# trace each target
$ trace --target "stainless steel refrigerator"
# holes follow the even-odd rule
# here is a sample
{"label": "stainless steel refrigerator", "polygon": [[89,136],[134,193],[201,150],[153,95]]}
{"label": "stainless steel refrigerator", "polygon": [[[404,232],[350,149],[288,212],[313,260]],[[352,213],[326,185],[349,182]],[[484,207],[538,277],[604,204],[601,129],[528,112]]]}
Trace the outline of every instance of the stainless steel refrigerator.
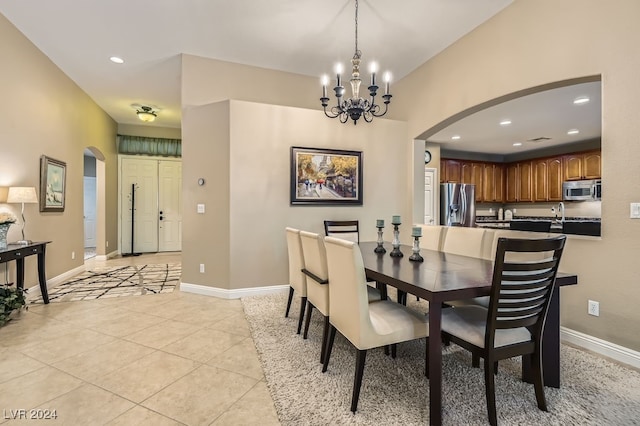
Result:
{"label": "stainless steel refrigerator", "polygon": [[475,226],[475,185],[469,184],[447,183],[442,183],[440,189],[440,224],[447,226],[460,226],[471,227]]}

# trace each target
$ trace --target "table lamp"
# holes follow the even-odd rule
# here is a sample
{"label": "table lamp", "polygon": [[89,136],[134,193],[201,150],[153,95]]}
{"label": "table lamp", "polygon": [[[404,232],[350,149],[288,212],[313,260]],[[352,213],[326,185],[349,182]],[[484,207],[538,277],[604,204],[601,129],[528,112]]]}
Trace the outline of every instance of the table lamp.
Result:
{"label": "table lamp", "polygon": [[21,211],[22,223],[22,239],[16,243],[25,245],[31,243],[31,241],[25,239],[25,235],[24,230],[26,223],[24,213],[24,203],[38,203],[38,200],[35,188],[33,187],[10,187],[8,191],[7,198],[7,203],[21,203],[22,205]]}

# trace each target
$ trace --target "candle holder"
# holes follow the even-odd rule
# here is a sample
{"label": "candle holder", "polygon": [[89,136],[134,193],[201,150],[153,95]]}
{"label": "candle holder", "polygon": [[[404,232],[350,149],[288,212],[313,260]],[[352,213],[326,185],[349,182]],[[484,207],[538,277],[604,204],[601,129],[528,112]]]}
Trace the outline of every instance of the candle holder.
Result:
{"label": "candle holder", "polygon": [[377,227],[378,229],[377,234],[378,232],[377,246],[374,250],[375,253],[386,253],[386,249],[383,246],[383,227]]}
{"label": "candle holder", "polygon": [[420,255],[420,250],[419,241],[420,237],[418,236],[414,236],[414,239],[412,251],[413,253],[409,258],[410,261],[423,262],[424,258]]}
{"label": "candle holder", "polygon": [[393,230],[394,236],[392,244],[393,248],[393,249],[390,254],[391,257],[403,257],[403,253],[400,250],[399,229],[399,227],[400,223],[395,223],[393,224],[394,228],[394,232]]}

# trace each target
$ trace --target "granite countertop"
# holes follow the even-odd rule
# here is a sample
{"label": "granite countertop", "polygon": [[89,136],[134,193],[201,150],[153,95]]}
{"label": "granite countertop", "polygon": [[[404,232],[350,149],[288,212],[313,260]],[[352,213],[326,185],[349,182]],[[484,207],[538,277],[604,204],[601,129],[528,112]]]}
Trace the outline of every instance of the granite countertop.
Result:
{"label": "granite countertop", "polygon": [[476,226],[491,229],[510,229],[510,222],[523,221],[540,221],[551,222],[550,233],[560,233],[576,235],[583,235],[600,236],[600,218],[566,217],[564,223],[551,217],[526,217],[524,216],[516,217],[511,220],[499,220],[493,216],[478,216],[476,219]]}

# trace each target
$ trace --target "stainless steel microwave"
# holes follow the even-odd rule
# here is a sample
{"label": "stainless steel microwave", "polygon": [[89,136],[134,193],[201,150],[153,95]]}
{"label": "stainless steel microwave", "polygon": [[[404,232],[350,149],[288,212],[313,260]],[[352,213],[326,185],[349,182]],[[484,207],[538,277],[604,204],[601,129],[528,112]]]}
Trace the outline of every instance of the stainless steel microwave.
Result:
{"label": "stainless steel microwave", "polygon": [[576,181],[567,181],[563,182],[563,201],[586,201],[601,200],[601,180],[580,180]]}

